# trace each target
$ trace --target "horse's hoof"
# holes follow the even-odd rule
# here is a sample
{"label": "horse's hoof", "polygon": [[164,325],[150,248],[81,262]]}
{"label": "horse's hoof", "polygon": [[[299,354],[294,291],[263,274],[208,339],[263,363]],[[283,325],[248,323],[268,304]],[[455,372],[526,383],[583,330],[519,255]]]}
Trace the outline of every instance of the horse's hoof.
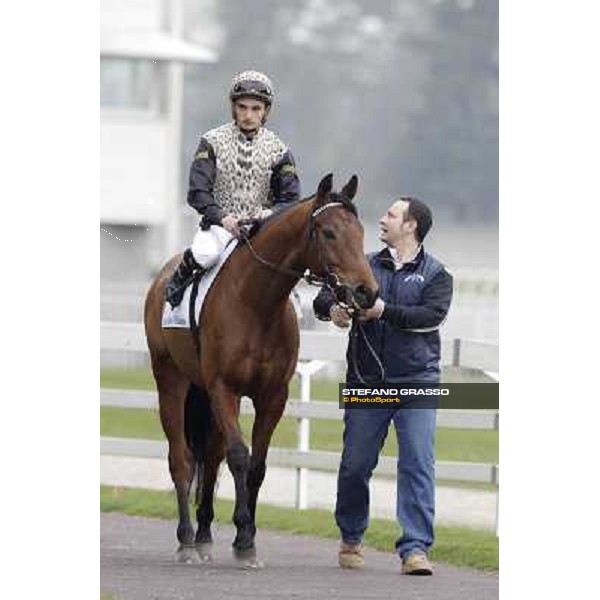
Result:
{"label": "horse's hoof", "polygon": [[213,547],[213,543],[197,543],[195,547],[198,555],[202,563],[203,562],[211,562],[213,559],[212,551]]}
{"label": "horse's hoof", "polygon": [[176,562],[183,564],[201,564],[202,562],[201,558],[196,550],[195,546],[180,546],[176,553]]}
{"label": "horse's hoof", "polygon": [[265,567],[263,562],[257,559],[255,546],[247,549],[241,550],[234,548],[233,551],[234,557],[239,566],[243,569],[248,570],[259,570]]}

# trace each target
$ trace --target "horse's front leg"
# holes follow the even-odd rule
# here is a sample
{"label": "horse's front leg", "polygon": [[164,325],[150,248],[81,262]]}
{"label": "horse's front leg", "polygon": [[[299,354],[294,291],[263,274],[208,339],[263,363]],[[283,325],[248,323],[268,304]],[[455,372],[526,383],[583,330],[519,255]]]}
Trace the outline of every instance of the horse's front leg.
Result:
{"label": "horse's front leg", "polygon": [[234,555],[245,567],[254,568],[259,567],[260,563],[256,559],[256,552],[254,542],[254,529],[249,509],[248,476],[250,457],[248,448],[243,439],[238,420],[240,396],[236,394],[222,382],[217,382],[211,388],[211,396],[213,404],[213,413],[225,440],[227,463],[234,480],[236,496],[233,518],[237,531],[233,544]]}
{"label": "horse's front leg", "polygon": [[254,401],[255,410],[256,414],[252,432],[252,452],[248,477],[249,508],[252,524],[252,531],[255,536],[256,530],[256,509],[258,494],[266,473],[266,461],[268,450],[272,435],[283,414],[288,395],[288,389],[286,385],[280,390],[271,395],[264,395]]}

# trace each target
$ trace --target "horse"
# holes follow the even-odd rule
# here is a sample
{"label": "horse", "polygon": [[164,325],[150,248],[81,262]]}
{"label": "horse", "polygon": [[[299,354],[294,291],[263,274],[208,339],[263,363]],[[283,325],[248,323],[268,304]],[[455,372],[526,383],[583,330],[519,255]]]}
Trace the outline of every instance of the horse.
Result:
{"label": "horse", "polygon": [[[168,462],[177,497],[179,519],[177,530],[179,545],[176,556],[180,562],[195,563],[211,560],[214,489],[220,463],[225,458],[235,483],[235,502],[233,518],[237,533],[232,545],[234,557],[246,568],[261,568],[255,545],[257,496],[266,472],[266,458],[272,434],[283,413],[288,396],[288,385],[294,373],[299,350],[299,332],[296,313],[288,296],[307,270],[316,281],[331,285],[339,300],[364,309],[371,307],[377,298],[378,286],[363,251],[364,232],[353,201],[359,180],[355,174],[338,194],[332,191],[333,174],[322,178],[315,195],[292,204],[263,223],[254,235],[241,242],[224,264],[206,296],[196,330],[162,328],[161,321],[165,299],[165,286],[181,256],[175,256],[161,269],[148,290],[144,310],[144,323],[152,370],[158,391],[160,420],[168,442]],[[252,399],[255,411],[250,453],[238,424],[241,396]],[[196,499],[198,529],[195,535],[190,517],[189,496],[195,473],[198,479]]]}

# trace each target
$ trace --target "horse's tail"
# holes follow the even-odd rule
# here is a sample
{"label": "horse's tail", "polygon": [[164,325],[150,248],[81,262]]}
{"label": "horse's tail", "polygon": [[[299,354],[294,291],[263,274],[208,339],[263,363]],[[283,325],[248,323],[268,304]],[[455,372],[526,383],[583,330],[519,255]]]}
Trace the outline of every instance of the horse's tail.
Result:
{"label": "horse's tail", "polygon": [[208,435],[213,425],[209,399],[207,392],[192,383],[188,389],[185,403],[184,422],[185,435],[187,444],[193,454],[195,465],[196,489],[196,504],[200,503],[202,491],[204,459],[206,455]]}

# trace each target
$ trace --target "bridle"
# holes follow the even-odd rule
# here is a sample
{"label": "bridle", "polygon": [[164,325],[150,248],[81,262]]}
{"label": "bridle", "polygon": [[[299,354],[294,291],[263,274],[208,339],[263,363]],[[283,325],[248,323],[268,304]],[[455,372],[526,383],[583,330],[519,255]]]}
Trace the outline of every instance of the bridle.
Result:
{"label": "bridle", "polygon": [[333,292],[339,300],[344,302],[353,301],[352,290],[350,286],[341,282],[339,277],[331,268],[324,258],[323,245],[316,226],[316,219],[322,213],[331,208],[342,207],[351,210],[343,202],[333,201],[314,209],[310,215],[309,230],[307,246],[312,242],[316,243],[317,259],[320,271],[325,275],[319,275],[308,269],[304,272],[277,265],[260,256],[252,244],[249,233],[242,227],[241,236],[254,258],[261,264],[280,274],[302,279],[309,285],[318,286],[326,285],[331,288]]}
{"label": "bridle", "polygon": [[358,336],[362,335],[369,351],[375,360],[380,370],[381,376],[381,381],[385,381],[385,370],[381,360],[370,343],[363,329],[362,324],[358,319],[358,311],[359,307],[354,299],[351,287],[341,282],[338,276],[333,271],[323,257],[322,243],[320,239],[316,225],[316,218],[323,212],[334,207],[343,207],[351,211],[343,202],[332,201],[314,210],[310,216],[309,233],[307,245],[314,240],[316,244],[318,263],[324,275],[317,275],[308,269],[302,272],[277,265],[266,260],[257,253],[250,240],[250,235],[243,226],[241,230],[241,236],[247,245],[254,258],[261,264],[280,274],[287,275],[303,280],[310,285],[319,286],[327,285],[332,291],[338,301],[352,317],[352,327],[350,333],[351,358],[355,372],[362,385],[367,383],[360,373],[356,352]]}

